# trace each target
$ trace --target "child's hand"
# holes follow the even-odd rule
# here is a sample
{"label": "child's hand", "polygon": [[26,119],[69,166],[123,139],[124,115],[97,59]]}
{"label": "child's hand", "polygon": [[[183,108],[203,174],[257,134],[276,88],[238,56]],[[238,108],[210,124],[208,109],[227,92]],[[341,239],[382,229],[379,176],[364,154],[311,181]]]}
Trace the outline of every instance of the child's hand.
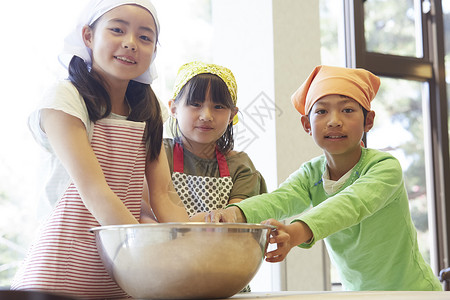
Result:
{"label": "child's hand", "polygon": [[209,213],[205,218],[205,222],[210,222],[217,223],[221,222],[226,223],[246,223],[246,219],[242,211],[236,206],[232,206],[225,209],[214,210]]}
{"label": "child's hand", "polygon": [[306,242],[310,240],[313,236],[311,231],[307,224],[303,222],[299,221],[288,225],[284,225],[284,224],[274,219],[270,219],[262,222],[262,224],[268,225],[272,225],[278,227],[271,234],[269,238],[269,244],[277,244],[277,249],[266,253],[266,262],[279,262],[285,259],[290,250],[295,246]]}
{"label": "child's hand", "polygon": [[197,213],[191,217],[189,219],[190,222],[205,222],[205,218],[207,217],[209,213],[207,212],[201,212]]}
{"label": "child's hand", "polygon": [[268,219],[270,220],[263,221],[262,224],[267,225],[272,225],[278,227],[271,232],[269,239],[269,244],[277,244],[277,249],[266,253],[266,262],[279,262],[283,260],[287,255],[291,249],[295,245],[291,245],[290,240],[290,236],[287,230],[287,226],[280,222],[274,219]]}

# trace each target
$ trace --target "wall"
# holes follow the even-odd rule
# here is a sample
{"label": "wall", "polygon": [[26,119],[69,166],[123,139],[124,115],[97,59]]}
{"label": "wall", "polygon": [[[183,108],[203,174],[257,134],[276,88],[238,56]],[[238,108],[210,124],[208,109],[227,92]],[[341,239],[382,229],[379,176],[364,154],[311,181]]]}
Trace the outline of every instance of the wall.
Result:
{"label": "wall", "polygon": [[[301,163],[322,153],[313,141],[304,131],[301,124],[299,114],[293,107],[289,100],[291,95],[301,84],[316,65],[320,64],[320,44],[319,1],[279,1],[273,0],[274,53],[274,75],[276,104],[284,113],[276,119],[277,171],[278,184],[280,183],[299,167]],[[322,241],[309,250],[293,248],[286,259],[285,268],[285,286],[287,290],[320,290],[329,289],[329,265],[325,248]]]}
{"label": "wall", "polygon": [[[236,149],[246,151],[265,178],[268,184],[269,191],[273,190],[304,162],[321,153],[312,140],[302,129],[299,116],[290,102],[290,96],[309,74],[315,65],[320,64],[320,34],[318,1],[278,0],[230,0],[226,1],[212,0],[212,17],[214,28],[213,54],[214,62],[228,66],[235,74],[238,85],[238,105],[241,111],[236,133]],[[311,250],[293,249],[284,263],[272,264],[264,263],[256,282],[251,285],[254,290],[320,290],[329,289],[328,261],[323,243],[319,242]]]}

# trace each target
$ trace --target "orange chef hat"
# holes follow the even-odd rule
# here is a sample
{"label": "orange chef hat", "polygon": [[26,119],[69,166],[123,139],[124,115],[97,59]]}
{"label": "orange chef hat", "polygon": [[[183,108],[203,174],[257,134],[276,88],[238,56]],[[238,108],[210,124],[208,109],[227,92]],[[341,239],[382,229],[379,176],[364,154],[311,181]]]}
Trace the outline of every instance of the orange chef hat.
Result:
{"label": "orange chef hat", "polygon": [[297,110],[303,115],[307,115],[316,101],[325,96],[334,94],[347,96],[353,99],[362,105],[366,109],[370,112],[370,103],[376,95],[380,85],[380,78],[365,69],[356,69],[321,65],[316,67],[305,81],[291,97],[291,100]]}

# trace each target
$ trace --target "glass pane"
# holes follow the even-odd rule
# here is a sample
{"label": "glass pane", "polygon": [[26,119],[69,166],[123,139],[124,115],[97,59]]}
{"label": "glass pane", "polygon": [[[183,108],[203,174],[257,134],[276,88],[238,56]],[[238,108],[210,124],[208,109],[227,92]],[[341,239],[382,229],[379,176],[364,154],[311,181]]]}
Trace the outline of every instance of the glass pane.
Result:
{"label": "glass pane", "polygon": [[321,0],[319,4],[320,6],[320,24],[321,46],[321,63],[325,65],[345,66],[345,40],[343,16],[343,1],[329,0]]}
{"label": "glass pane", "polygon": [[426,261],[430,264],[430,242],[431,238],[428,227],[427,196],[425,155],[424,130],[422,103],[422,93],[423,83],[419,82],[398,79],[382,78],[382,83],[379,92],[372,104],[372,108],[376,114],[374,126],[367,135],[367,146],[389,152],[398,159],[403,169],[412,218],[418,233],[418,239],[419,247]]}
{"label": "glass pane", "polygon": [[423,57],[422,46],[420,19],[421,10],[419,5],[420,1],[416,0],[389,1],[385,0],[367,0],[364,3],[365,23],[364,21],[365,31],[366,47],[367,51],[387,54],[418,57]]}

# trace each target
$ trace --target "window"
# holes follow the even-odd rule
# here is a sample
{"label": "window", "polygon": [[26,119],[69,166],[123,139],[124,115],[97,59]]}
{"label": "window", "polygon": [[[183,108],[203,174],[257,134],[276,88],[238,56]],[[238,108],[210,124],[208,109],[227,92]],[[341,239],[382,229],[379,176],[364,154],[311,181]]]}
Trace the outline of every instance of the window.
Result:
{"label": "window", "polygon": [[426,94],[427,84],[415,81],[382,77],[382,84],[372,107],[376,114],[375,124],[367,137],[367,143],[369,147],[386,151],[392,154],[399,160],[403,170],[409,200],[411,215],[418,234],[418,241],[420,250],[426,261],[430,264],[430,249],[432,245],[432,237],[430,233],[428,221],[428,201],[426,173],[428,166],[425,136],[426,128],[424,120],[425,113],[422,106],[428,99]]}
{"label": "window", "polygon": [[364,33],[366,44],[366,50],[370,52],[417,57],[422,57],[421,13],[417,6],[420,2],[413,0],[408,0],[402,1],[394,5],[390,1],[380,0],[367,0],[364,5]]}

